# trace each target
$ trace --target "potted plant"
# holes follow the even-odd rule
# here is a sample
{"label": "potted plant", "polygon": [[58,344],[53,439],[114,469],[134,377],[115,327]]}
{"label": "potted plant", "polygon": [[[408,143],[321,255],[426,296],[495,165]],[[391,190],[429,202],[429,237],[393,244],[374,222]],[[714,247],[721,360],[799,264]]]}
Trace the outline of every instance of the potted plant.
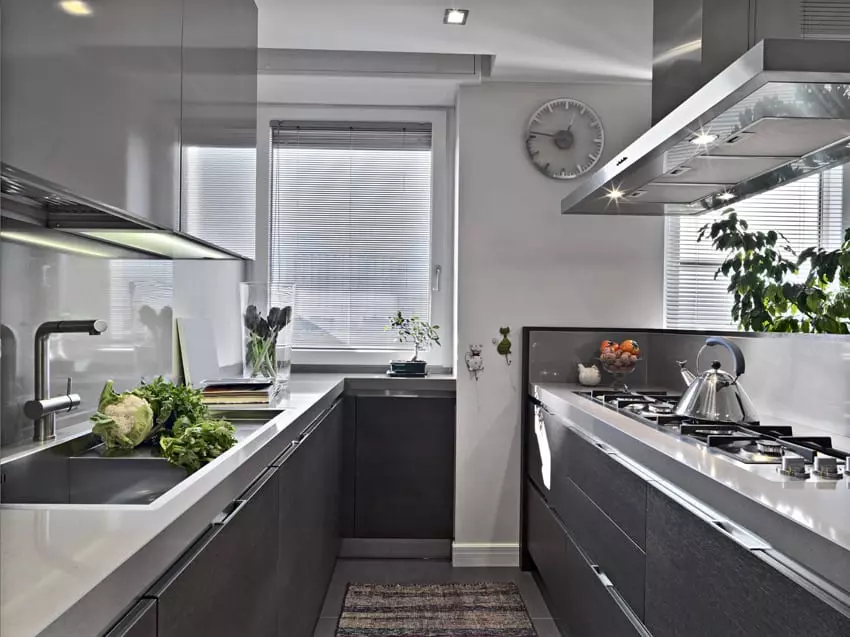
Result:
{"label": "potted plant", "polygon": [[414,343],[414,354],[412,359],[408,361],[391,360],[391,367],[388,374],[392,376],[402,376],[425,377],[426,373],[427,362],[419,359],[419,354],[422,349],[435,345],[440,346],[439,326],[423,321],[417,316],[405,317],[401,311],[391,318],[386,330],[393,330],[397,332],[397,340],[401,343]]}
{"label": "potted plant", "polygon": [[716,250],[726,255],[715,276],[729,276],[728,291],[733,297],[732,317],[742,330],[761,332],[788,332],[850,334],[850,227],[845,231],[844,240],[838,249],[830,251],[811,246],[796,254],[783,235],[775,230],[766,232],[750,230],[746,221],[729,208],[720,220],[704,226],[700,231],[698,241],[710,240]]}

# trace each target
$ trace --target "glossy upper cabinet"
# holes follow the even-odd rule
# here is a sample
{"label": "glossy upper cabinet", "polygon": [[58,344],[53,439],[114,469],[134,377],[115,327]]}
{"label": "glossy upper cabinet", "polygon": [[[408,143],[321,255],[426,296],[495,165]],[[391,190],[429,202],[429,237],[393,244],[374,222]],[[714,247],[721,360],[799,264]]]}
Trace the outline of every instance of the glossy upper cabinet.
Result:
{"label": "glossy upper cabinet", "polygon": [[178,219],[180,186],[181,79],[182,0],[119,0],[61,3],[54,0],[3,0],[2,41],[2,161],[96,202],[113,206],[163,227],[174,228]]}
{"label": "glossy upper cabinet", "polygon": [[257,67],[257,8],[252,0],[184,0],[183,31],[183,140],[181,230],[187,233],[247,258],[253,258],[255,253],[256,193]]}

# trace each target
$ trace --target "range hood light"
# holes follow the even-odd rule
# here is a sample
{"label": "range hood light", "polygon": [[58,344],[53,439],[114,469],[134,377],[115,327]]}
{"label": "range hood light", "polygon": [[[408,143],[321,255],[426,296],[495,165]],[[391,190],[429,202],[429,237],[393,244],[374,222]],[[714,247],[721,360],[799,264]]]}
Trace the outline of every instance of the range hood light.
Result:
{"label": "range hood light", "polygon": [[66,13],[73,16],[88,16],[92,15],[93,11],[90,5],[84,0],[63,0],[59,3],[61,9]]}
{"label": "range hood light", "polygon": [[606,196],[613,201],[616,201],[620,199],[624,196],[624,192],[615,186],[614,188],[607,192]]}
{"label": "range hood light", "polygon": [[725,191],[727,192],[723,192],[718,195],[718,199],[722,200],[723,201],[729,201],[735,198],[735,194],[731,192]]}
{"label": "range hood light", "polygon": [[72,231],[90,238],[172,259],[228,259],[232,257],[178,235],[167,232],[128,230],[88,230],[84,229]]}
{"label": "range hood light", "polygon": [[105,258],[113,258],[117,256],[117,252],[106,250],[93,249],[88,247],[82,247],[71,240],[63,240],[59,238],[47,236],[34,232],[12,231],[3,230],[0,234],[0,238],[13,242],[75,254],[88,257]]}
{"label": "range hood light", "polygon": [[718,139],[717,135],[706,132],[703,131],[691,139],[690,142],[695,145],[700,145],[705,146],[714,142]]}

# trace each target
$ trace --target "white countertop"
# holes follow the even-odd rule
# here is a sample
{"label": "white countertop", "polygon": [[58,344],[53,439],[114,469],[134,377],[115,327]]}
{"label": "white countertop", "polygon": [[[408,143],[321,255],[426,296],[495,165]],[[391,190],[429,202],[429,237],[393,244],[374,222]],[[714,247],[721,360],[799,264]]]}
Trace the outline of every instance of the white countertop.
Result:
{"label": "white countertop", "polygon": [[37,636],[90,637],[107,627],[142,592],[206,529],[212,519],[247,487],[250,480],[281,453],[293,436],[282,434],[295,423],[306,425],[342,394],[346,379],[382,381],[378,387],[397,389],[420,387],[423,380],[452,380],[448,375],[426,379],[387,379],[379,375],[335,374],[304,374],[292,376],[289,399],[280,406],[286,410],[239,444],[147,506],[129,505],[1,505],[0,514],[0,633],[5,637],[33,637]]}
{"label": "white countertop", "polygon": [[[749,465],[738,462],[705,446],[652,426],[574,393],[580,386],[560,384],[534,384],[529,389],[534,397],[573,424],[610,445],[628,457],[712,506],[763,538],[777,549],[850,592],[850,477],[836,480],[818,479],[800,480],[779,475],[775,466]],[[850,449],[850,439],[790,423],[797,434],[831,435],[834,447]],[[765,424],[782,424],[779,418],[765,418]]]}

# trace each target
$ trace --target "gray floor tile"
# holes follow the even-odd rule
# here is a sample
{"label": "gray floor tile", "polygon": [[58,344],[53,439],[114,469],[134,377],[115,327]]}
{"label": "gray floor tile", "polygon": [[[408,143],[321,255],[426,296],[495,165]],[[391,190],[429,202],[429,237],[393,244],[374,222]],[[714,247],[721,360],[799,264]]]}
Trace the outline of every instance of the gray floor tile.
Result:
{"label": "gray floor tile", "polygon": [[335,572],[328,589],[321,613],[320,617],[325,618],[336,618],[340,616],[344,599],[348,584],[347,578],[343,577],[339,572]]}
{"label": "gray floor tile", "polygon": [[335,637],[338,622],[338,618],[321,618],[317,623],[314,633],[314,637]]}
{"label": "gray floor tile", "polygon": [[538,637],[562,637],[554,620],[550,619],[541,619],[533,619],[534,628],[537,633]]}
{"label": "gray floor tile", "polygon": [[532,619],[551,619],[551,614],[535,581],[531,573],[522,573],[517,583],[529,614]]}

